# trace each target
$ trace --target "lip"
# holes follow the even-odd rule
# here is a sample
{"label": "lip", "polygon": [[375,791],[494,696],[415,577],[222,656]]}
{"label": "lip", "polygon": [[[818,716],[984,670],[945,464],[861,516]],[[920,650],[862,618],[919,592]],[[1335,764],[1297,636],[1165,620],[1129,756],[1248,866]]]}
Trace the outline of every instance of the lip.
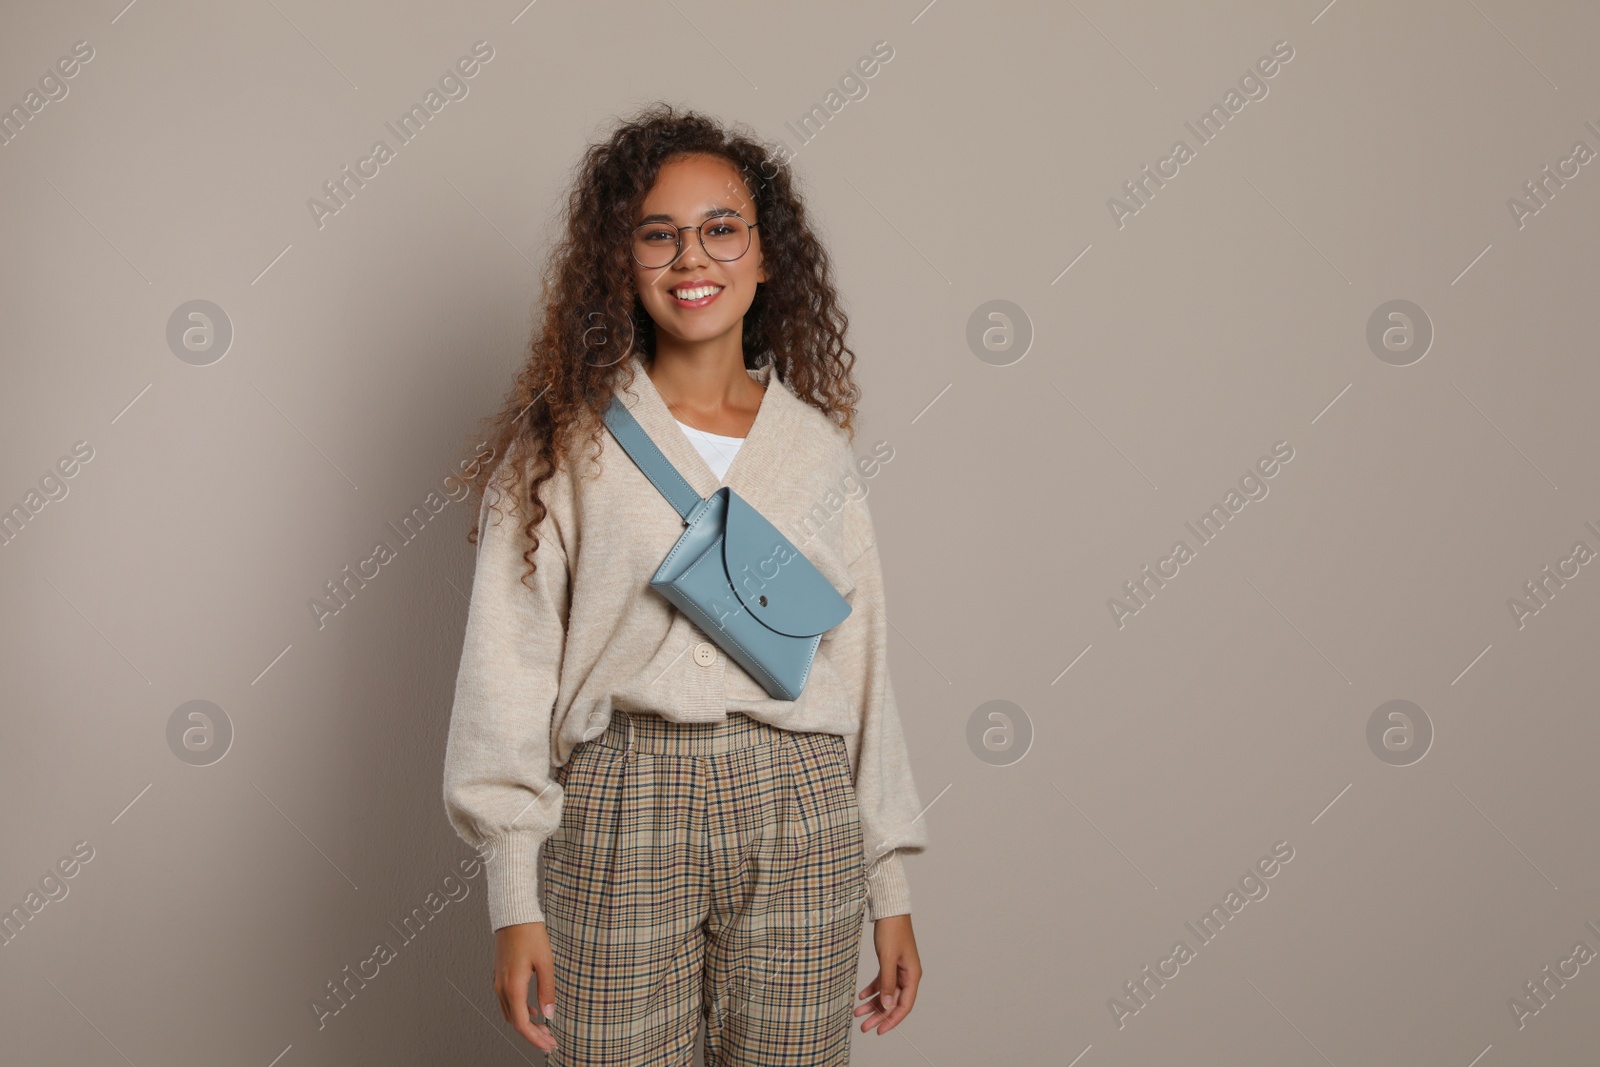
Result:
{"label": "lip", "polygon": [[[685,309],[697,309],[707,306],[719,297],[726,287],[720,288],[715,292],[698,300],[686,301],[678,297],[675,292],[668,290],[667,294],[677,307]],[[697,288],[707,284],[714,285],[718,283],[703,282],[693,285],[678,286],[678,288]]]}

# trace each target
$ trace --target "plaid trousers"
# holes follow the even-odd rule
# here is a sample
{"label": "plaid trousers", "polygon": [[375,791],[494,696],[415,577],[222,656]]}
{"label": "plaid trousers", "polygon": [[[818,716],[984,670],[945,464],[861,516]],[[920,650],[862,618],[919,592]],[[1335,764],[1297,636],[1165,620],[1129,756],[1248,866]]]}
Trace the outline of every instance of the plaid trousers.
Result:
{"label": "plaid trousers", "polygon": [[683,724],[648,713],[618,712],[602,735],[580,745],[555,775],[565,791],[560,824],[539,852],[543,907],[555,961],[556,1010],[551,1028],[560,1047],[546,1056],[549,1067],[688,1067],[703,1022],[706,1067],[833,1067],[848,1064],[867,882],[863,833],[843,737],[831,733],[786,731],[733,711],[721,723]]}

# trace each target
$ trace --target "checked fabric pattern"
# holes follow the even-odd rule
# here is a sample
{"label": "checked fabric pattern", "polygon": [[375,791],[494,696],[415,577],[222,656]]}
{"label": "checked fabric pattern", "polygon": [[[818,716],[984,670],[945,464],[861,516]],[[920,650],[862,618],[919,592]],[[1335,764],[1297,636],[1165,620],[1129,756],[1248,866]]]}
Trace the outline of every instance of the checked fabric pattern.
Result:
{"label": "checked fabric pattern", "polygon": [[864,841],[843,737],[831,733],[786,731],[734,712],[721,723],[684,724],[646,713],[615,712],[605,733],[581,745],[555,775],[565,791],[560,825],[540,850],[543,909],[555,959],[556,1009],[552,1025],[559,1047],[546,1058],[551,1067],[688,1067],[699,1026],[705,1025],[706,1067],[832,1067],[849,1063],[853,1004],[867,889]]}

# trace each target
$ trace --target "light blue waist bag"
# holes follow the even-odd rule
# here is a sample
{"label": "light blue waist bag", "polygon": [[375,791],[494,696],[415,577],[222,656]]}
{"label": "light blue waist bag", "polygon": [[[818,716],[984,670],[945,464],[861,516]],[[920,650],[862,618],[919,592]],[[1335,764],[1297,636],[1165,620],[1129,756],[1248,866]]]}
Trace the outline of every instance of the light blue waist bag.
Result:
{"label": "light blue waist bag", "polygon": [[607,427],[644,474],[682,516],[687,527],[649,583],[697,625],[774,698],[793,701],[801,694],[823,634],[846,618],[853,609],[825,577],[778,529],[727,485],[703,500],[659,449],[620,398],[614,395],[603,414]]}

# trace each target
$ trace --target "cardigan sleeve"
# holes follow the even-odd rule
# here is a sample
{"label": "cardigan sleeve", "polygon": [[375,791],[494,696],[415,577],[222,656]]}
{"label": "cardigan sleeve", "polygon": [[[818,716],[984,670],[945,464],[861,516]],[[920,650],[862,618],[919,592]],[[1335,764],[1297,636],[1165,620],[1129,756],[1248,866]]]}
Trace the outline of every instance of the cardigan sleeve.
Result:
{"label": "cardigan sleeve", "polygon": [[447,738],[443,792],[449,821],[463,840],[486,855],[486,885],[492,929],[545,919],[537,894],[537,861],[541,845],[559,824],[564,793],[550,761],[551,720],[565,644],[569,586],[568,558],[555,517],[559,474],[540,487],[548,509],[534,557],[537,569],[523,584],[526,508],[515,504],[499,482],[506,469],[502,463],[484,496],[479,515],[480,533],[469,609]]}
{"label": "cardigan sleeve", "polygon": [[882,570],[871,517],[864,495],[845,505],[844,539],[849,573],[855,584],[851,614],[827,636],[829,659],[841,673],[861,718],[854,780],[869,865],[867,907],[867,920],[911,913],[909,888],[901,856],[923,852],[928,843],[928,829],[911,769],[889,669],[889,628]]}

